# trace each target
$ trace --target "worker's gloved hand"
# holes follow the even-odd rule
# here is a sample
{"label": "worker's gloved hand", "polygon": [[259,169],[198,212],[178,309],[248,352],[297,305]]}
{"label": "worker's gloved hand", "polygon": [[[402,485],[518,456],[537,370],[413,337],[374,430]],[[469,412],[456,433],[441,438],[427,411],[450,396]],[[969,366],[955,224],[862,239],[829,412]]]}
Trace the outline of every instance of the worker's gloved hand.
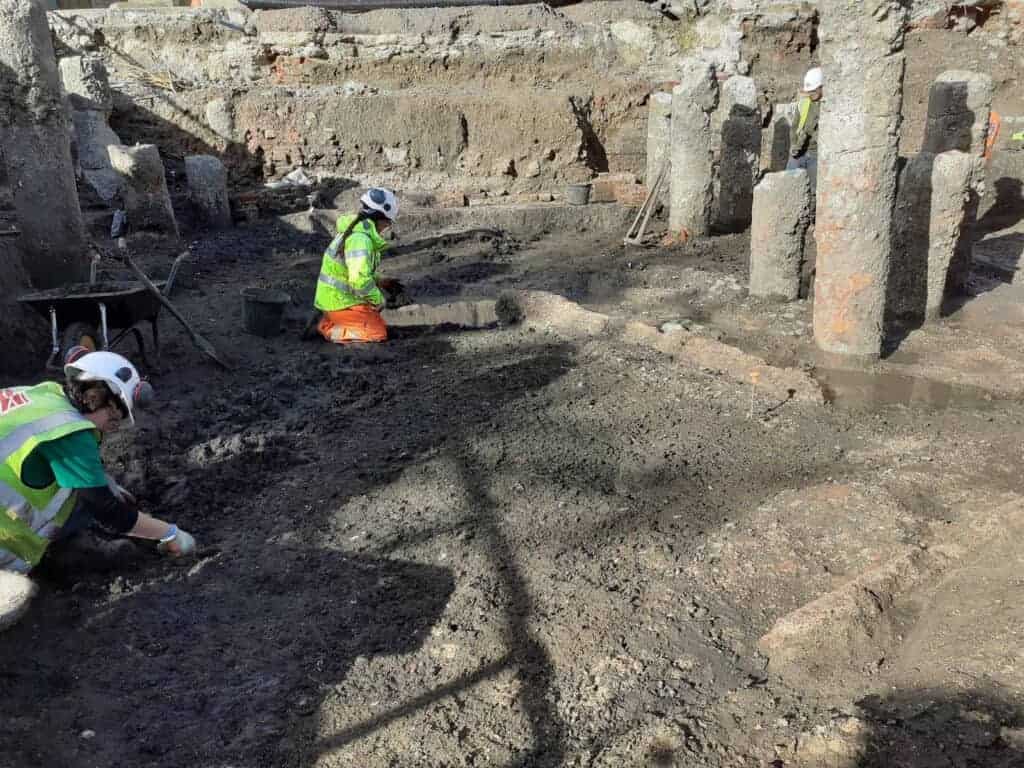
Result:
{"label": "worker's gloved hand", "polygon": [[398,280],[390,278],[381,278],[376,281],[379,288],[383,291],[396,294],[404,290],[404,285]]}
{"label": "worker's gloved hand", "polygon": [[194,537],[186,531],[180,529],[175,525],[171,525],[171,531],[167,537],[160,540],[157,548],[160,553],[173,557],[179,557],[188,556],[194,554],[196,549],[196,543]]}

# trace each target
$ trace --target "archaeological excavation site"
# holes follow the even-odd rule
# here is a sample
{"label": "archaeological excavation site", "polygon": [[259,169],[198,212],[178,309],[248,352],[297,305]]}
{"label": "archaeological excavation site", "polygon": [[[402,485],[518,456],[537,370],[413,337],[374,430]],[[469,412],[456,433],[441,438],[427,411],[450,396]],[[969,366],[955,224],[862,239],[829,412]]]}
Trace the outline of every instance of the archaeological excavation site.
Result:
{"label": "archaeological excavation site", "polygon": [[1021,768],[1024,760],[1024,349],[1024,0],[579,0],[0,0],[0,768]]}

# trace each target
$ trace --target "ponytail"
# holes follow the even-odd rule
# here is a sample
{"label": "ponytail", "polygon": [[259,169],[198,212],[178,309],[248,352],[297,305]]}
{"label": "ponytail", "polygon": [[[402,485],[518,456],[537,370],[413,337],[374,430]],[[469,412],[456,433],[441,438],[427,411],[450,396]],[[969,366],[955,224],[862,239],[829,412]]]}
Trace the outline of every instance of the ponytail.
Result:
{"label": "ponytail", "polygon": [[360,209],[352,220],[342,235],[341,245],[338,249],[344,252],[344,246],[345,242],[356,226],[365,220],[371,217],[371,212],[361,207]]}

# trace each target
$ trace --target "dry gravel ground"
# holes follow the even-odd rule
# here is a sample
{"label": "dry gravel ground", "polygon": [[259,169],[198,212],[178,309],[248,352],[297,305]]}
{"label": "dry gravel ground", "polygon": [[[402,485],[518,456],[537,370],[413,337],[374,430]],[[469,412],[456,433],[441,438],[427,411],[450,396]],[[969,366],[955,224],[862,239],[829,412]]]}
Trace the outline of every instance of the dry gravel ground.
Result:
{"label": "dry gravel ground", "polygon": [[[1005,504],[1024,492],[1019,437],[1024,410],[1016,399],[836,403],[779,402],[713,365],[686,365],[617,331],[528,318],[522,326],[474,331],[405,331],[385,345],[356,349],[297,341],[302,308],[309,302],[316,266],[292,264],[321,250],[324,239],[267,222],[195,242],[194,262],[175,301],[237,366],[230,374],[211,367],[168,320],[162,371],[151,371],[161,402],[134,432],[109,441],[108,464],[142,494],[146,507],[195,532],[203,551],[194,563],[168,563],[144,549],[138,566],[120,573],[51,575],[23,623],[0,637],[0,766],[11,766],[782,766],[1010,766],[1024,763],[1018,645],[1007,645],[997,681],[983,658],[931,689],[928,674],[912,674],[915,657],[932,658],[919,632],[892,669],[882,660],[839,682],[797,683],[773,672],[757,643],[780,617],[846,584],[902,547],[935,541],[965,510]],[[552,290],[609,315],[678,322],[696,336],[734,338],[794,364],[807,355],[807,306],[760,305],[743,298],[746,242],[738,235],[675,250],[627,252],[607,237],[563,235],[528,244],[491,236],[412,243],[386,267],[423,300],[486,297],[512,287]],[[284,287],[296,298],[286,334],[265,341],[242,333],[239,289],[254,283]],[[955,607],[953,588],[930,595],[918,612],[935,622]],[[1012,606],[1020,583],[1002,578],[997,598]],[[1020,558],[1010,527],[998,557]],[[168,259],[151,253],[145,263],[158,274]],[[901,618],[916,627],[912,606],[900,603]]]}

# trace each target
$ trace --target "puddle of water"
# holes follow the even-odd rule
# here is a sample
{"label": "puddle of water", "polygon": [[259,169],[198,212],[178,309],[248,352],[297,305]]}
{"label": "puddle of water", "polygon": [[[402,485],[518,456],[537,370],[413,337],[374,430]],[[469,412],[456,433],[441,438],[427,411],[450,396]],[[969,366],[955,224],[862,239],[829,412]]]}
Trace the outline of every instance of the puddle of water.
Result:
{"label": "puddle of water", "polygon": [[956,385],[898,373],[828,368],[816,368],[812,374],[821,385],[826,401],[841,407],[880,407],[896,405],[917,406],[939,409],[959,408],[970,409],[982,409],[993,406],[996,400],[990,392],[981,388],[962,385]]}

